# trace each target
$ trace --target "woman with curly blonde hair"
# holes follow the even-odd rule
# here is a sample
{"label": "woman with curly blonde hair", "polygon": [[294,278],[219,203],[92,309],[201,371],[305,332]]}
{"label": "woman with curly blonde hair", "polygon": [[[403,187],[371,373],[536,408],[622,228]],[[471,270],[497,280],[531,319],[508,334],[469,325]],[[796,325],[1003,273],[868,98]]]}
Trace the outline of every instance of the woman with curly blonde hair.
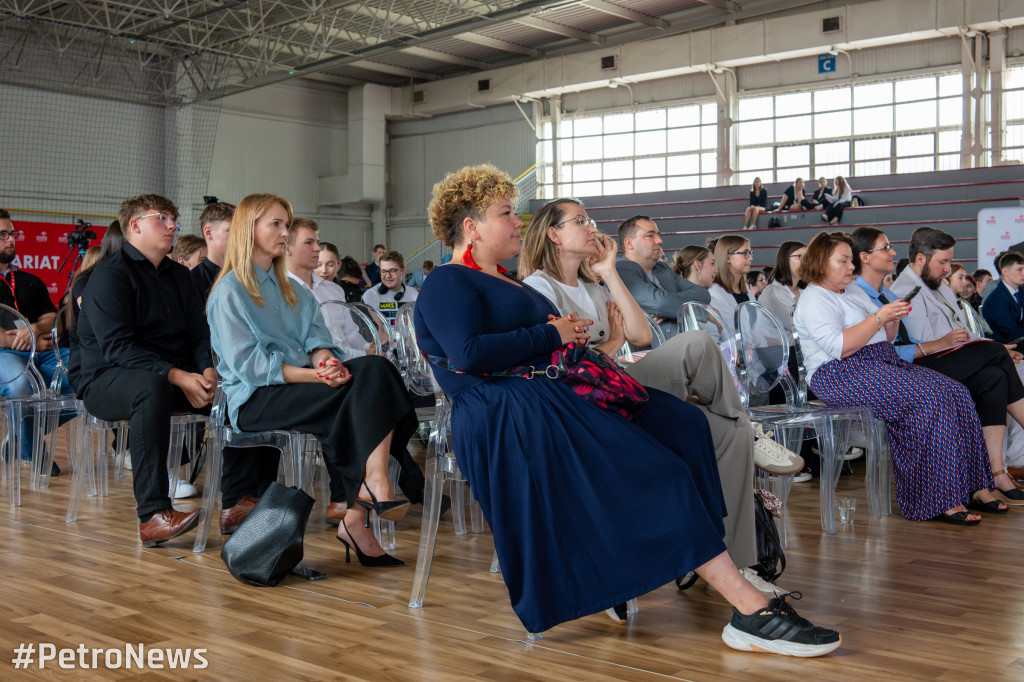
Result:
{"label": "woman with curly blonde hair", "polygon": [[[434,367],[436,380],[451,398],[453,449],[489,524],[513,608],[529,632],[539,632],[565,621],[608,610],[624,623],[625,602],[695,570],[736,607],[721,637],[731,648],[806,656],[824,655],[840,645],[839,633],[814,626],[799,617],[781,596],[770,601],[742,577],[724,549],[722,516],[726,513],[708,424],[679,419],[681,400],[652,388],[645,409],[631,419],[582,398],[567,384],[547,376],[553,353],[570,343],[587,345],[594,321],[575,312],[564,316],[542,295],[512,279],[499,264],[519,253],[522,222],[515,213],[516,188],[506,173],[487,165],[461,169],[436,185],[429,213],[435,234],[454,251],[452,263],[436,268],[425,282],[414,311],[418,343]],[[643,508],[642,521],[624,511],[623,502]],[[553,228],[588,231],[589,224],[578,221]],[[691,427],[683,439],[676,429],[682,422]]]}

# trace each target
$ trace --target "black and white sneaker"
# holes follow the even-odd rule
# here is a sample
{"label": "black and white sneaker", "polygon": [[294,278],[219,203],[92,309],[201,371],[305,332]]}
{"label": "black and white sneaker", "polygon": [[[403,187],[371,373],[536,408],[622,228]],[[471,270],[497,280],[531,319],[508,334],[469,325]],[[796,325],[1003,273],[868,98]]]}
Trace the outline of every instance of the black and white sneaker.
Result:
{"label": "black and white sneaker", "polygon": [[605,610],[605,614],[613,621],[618,624],[626,624],[628,619],[628,607],[627,603],[622,603]]}
{"label": "black and white sneaker", "polygon": [[825,655],[839,647],[842,641],[839,633],[833,630],[817,627],[798,615],[785,600],[787,596],[799,600],[802,595],[798,592],[792,592],[772,599],[767,607],[751,615],[743,615],[734,608],[732,620],[723,630],[722,639],[730,647],[737,650],[770,653],[798,657],[813,657]]}

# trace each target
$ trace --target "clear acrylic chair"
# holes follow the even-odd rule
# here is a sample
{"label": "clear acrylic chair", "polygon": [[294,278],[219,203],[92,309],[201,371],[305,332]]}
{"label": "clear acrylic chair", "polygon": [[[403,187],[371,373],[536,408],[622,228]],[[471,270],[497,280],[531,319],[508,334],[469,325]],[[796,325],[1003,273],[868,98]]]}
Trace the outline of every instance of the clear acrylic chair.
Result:
{"label": "clear acrylic chair", "polygon": [[625,362],[633,362],[641,358],[643,353],[658,347],[664,343],[666,339],[663,330],[654,321],[650,316],[645,316],[649,324],[652,335],[652,340],[650,345],[646,347],[635,347],[626,340],[618,356]]}
{"label": "clear acrylic chair", "polygon": [[966,324],[967,329],[975,339],[983,339],[988,338],[988,332],[987,325],[982,315],[969,304],[960,301],[961,316]]}
{"label": "clear acrylic chair", "polygon": [[380,343],[378,347],[378,354],[394,362],[394,353],[395,329],[390,320],[379,311],[364,303],[351,303],[346,305],[348,305],[364,314],[368,319],[372,320],[377,329],[377,333]]}
{"label": "clear acrylic chair", "polygon": [[[820,505],[822,528],[825,533],[835,533],[834,506],[834,493],[849,443],[851,428],[863,431],[867,463],[866,484],[872,516],[877,517],[884,513],[881,496],[888,498],[888,488],[880,485],[886,465],[881,459],[882,448],[879,438],[885,427],[878,424],[868,406],[834,408],[806,403],[806,388],[791,376],[789,368],[790,344],[798,342],[765,307],[755,302],[745,302],[738,306],[735,314],[736,336],[739,343],[738,376],[749,397],[748,410],[751,420],[771,428],[782,445],[798,451],[807,429],[811,429],[817,438],[821,460],[820,491]],[[786,396],[786,405],[765,405],[770,390],[780,383]]]}

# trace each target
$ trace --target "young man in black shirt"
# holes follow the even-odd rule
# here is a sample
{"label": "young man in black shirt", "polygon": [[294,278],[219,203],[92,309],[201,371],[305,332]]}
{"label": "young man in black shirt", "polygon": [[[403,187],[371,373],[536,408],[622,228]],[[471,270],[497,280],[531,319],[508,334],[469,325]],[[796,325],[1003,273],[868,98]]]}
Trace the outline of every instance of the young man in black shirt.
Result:
{"label": "young man in black shirt", "polygon": [[[0,396],[24,396],[33,394],[31,382],[24,370],[29,360],[32,341],[34,335],[36,352],[34,364],[43,379],[44,387],[49,386],[57,369],[57,360],[54,354],[51,331],[57,310],[50,298],[46,285],[38,276],[14,267],[12,263],[16,255],[16,232],[8,212],[0,208],[0,303],[19,311],[30,323],[30,327],[8,333],[0,342],[0,382]],[[34,429],[30,415],[24,420],[21,444],[21,458],[31,459]],[[64,379],[59,389],[61,393],[72,393],[70,387]],[[59,351],[65,365],[68,359],[68,350],[62,347]],[[55,464],[51,474],[60,473]]]}
{"label": "young man in black shirt", "polygon": [[205,302],[224,262],[231,222],[236,206],[226,202],[215,202],[206,206],[200,216],[203,237],[206,242],[206,259],[190,270],[193,278],[199,286]]}
{"label": "young man in black shirt", "polygon": [[170,421],[173,411],[207,412],[216,392],[216,375],[212,360],[209,331],[200,293],[187,268],[166,257],[174,239],[178,212],[171,200],[155,195],[140,195],[122,202],[118,220],[128,242],[121,251],[108,257],[95,268],[83,297],[78,329],[79,337],[80,394],[88,411],[103,420],[130,420],[129,443],[142,546],[152,546],[184,533],[196,525],[199,513],[174,511],[168,493],[167,459],[170,436]]}

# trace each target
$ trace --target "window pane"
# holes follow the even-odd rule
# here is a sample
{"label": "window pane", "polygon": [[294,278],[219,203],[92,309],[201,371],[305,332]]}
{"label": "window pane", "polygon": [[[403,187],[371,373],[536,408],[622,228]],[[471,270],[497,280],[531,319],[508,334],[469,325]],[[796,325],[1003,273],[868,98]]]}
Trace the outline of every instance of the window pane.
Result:
{"label": "window pane", "polygon": [[702,124],[712,124],[716,123],[718,119],[717,110],[717,105],[714,101],[701,105],[702,117]]}
{"label": "window pane", "polygon": [[738,116],[739,120],[748,120],[762,118],[769,118],[774,115],[773,104],[773,99],[770,95],[769,97],[747,98],[739,100],[738,107]]}
{"label": "window pane", "polygon": [[667,189],[671,191],[689,189],[694,189],[699,188],[700,184],[699,180],[699,176],[686,176],[684,177],[669,177],[667,180]]}
{"label": "window pane", "polygon": [[538,162],[543,161],[551,161],[553,158],[553,150],[551,140],[537,142],[536,149],[537,157]]}
{"label": "window pane", "polygon": [[[574,174],[574,167],[570,165],[567,165],[562,167],[560,179],[560,182],[566,183],[567,182],[571,182]],[[547,173],[545,173],[544,179],[547,180]]]}
{"label": "window pane", "polygon": [[[960,161],[959,154],[947,154],[938,156],[937,170],[955,170],[960,168]],[[1005,153],[1003,156],[1009,158]]]}
{"label": "window pane", "polygon": [[635,177],[647,177],[664,176],[666,167],[665,157],[660,157],[651,159],[638,159],[635,163]]}
{"label": "window pane", "polygon": [[933,156],[922,157],[897,160],[897,173],[926,172],[934,171],[935,160]]}
{"label": "window pane", "polygon": [[762,147],[758,148],[740,149],[738,152],[738,164],[740,169],[773,167],[775,165],[774,160],[773,148],[769,147]]}
{"label": "window pane", "polygon": [[702,166],[701,169],[703,173],[716,172],[717,170],[717,154],[713,152],[711,153],[705,153],[701,154],[701,162]]}
{"label": "window pane", "polygon": [[895,110],[895,130],[899,131],[929,128],[934,128],[936,124],[936,102],[928,101],[896,105]]}
{"label": "window pane", "polygon": [[573,120],[564,120],[560,122],[559,129],[559,134],[558,132],[560,138],[569,138],[573,136]]}
{"label": "window pane", "polygon": [[712,174],[706,174],[701,176],[701,188],[708,188],[717,187],[717,179],[716,175]]}
{"label": "window pane", "polygon": [[608,115],[604,119],[604,132],[607,134],[629,132],[633,131],[633,113]]}
{"label": "window pane", "polygon": [[573,139],[569,138],[570,139],[560,139],[558,143],[559,147],[559,153],[560,159],[563,163],[569,161],[573,160],[574,156],[573,149]]}
{"label": "window pane", "polygon": [[853,88],[854,106],[859,108],[891,103],[893,98],[892,91],[892,83],[878,83],[869,85],[856,86]]}
{"label": "window pane", "polygon": [[[957,131],[946,131],[940,132],[938,136],[939,140],[938,147],[938,152],[950,152],[959,153],[961,145],[961,133],[958,129]],[[1008,128],[1024,128],[1021,126],[1009,126]]]}
{"label": "window pane", "polygon": [[1005,116],[1007,121],[1024,119],[1024,90],[1006,91],[1003,96]]}
{"label": "window pane", "polygon": [[602,192],[601,183],[599,182],[594,182],[592,183],[572,183],[572,189],[571,196],[577,197],[600,196]]}
{"label": "window pane", "polygon": [[[1003,86],[1006,90],[1018,88],[1024,88],[1024,66],[1014,66],[1006,69],[1004,73],[1004,82]],[[958,80],[962,81],[961,77],[957,76]]]}
{"label": "window pane", "polygon": [[814,130],[813,134],[815,138],[850,137],[852,130],[852,114],[849,110],[818,114],[814,115]]}
{"label": "window pane", "polygon": [[775,141],[780,142],[802,140],[810,137],[812,133],[811,122],[811,116],[798,116],[780,119],[776,119],[776,124]]}
{"label": "window pane", "polygon": [[934,135],[924,135],[904,136],[897,138],[896,148],[897,152],[897,156],[902,157],[934,153]]}
{"label": "window pane", "polygon": [[823,111],[829,111],[841,109],[847,109],[851,107],[851,88],[841,88],[818,91],[814,93],[814,111],[818,112]]}
{"label": "window pane", "polygon": [[668,144],[667,151],[672,152],[697,151],[700,147],[700,129],[695,127],[690,128],[682,128],[668,129],[667,133],[668,139]]}
{"label": "window pane", "polygon": [[700,157],[696,154],[667,157],[668,175],[683,175],[698,174],[700,171]]}
{"label": "window pane", "polygon": [[895,101],[900,102],[906,102],[916,100],[933,99],[936,97],[937,85],[935,76],[898,81],[895,84]]}
{"label": "window pane", "polygon": [[819,167],[823,164],[848,161],[850,158],[850,142],[842,141],[844,142],[820,143],[815,145],[815,162]]}
{"label": "window pane", "polygon": [[605,180],[610,180],[633,179],[633,160],[623,161],[605,162],[603,165],[603,176]]}
{"label": "window pane", "polygon": [[546,122],[541,124],[540,137],[543,139],[551,139],[552,126],[551,122]]}
{"label": "window pane", "polygon": [[809,169],[806,167],[798,167],[794,168],[778,168],[778,176],[781,181],[790,183],[791,184],[799,177],[805,179],[805,191],[807,190],[806,181],[809,177]]}
{"label": "window pane", "polygon": [[602,134],[602,119],[597,117],[578,119],[574,121],[574,136],[579,137]]}
{"label": "window pane", "polygon": [[802,145],[790,147],[779,147],[777,150],[777,164],[780,166],[788,166],[809,165],[810,161],[810,149],[809,145]]}
{"label": "window pane", "polygon": [[573,146],[573,160],[579,160],[597,159],[601,158],[601,149],[602,137],[598,136],[590,137],[575,138]]}
{"label": "window pane", "polygon": [[962,75],[958,73],[943,75],[938,78],[939,86],[939,95],[943,97],[950,96],[958,96],[962,94],[963,82]]}
{"label": "window pane", "polygon": [[572,175],[563,178],[563,181],[569,181],[574,180],[577,182],[582,182],[597,181],[602,179],[602,164],[598,163],[582,164],[572,166]]}
{"label": "window pane", "polygon": [[661,128],[665,128],[666,114],[665,109],[639,112],[635,116],[635,120],[636,130],[651,130]]}
{"label": "window pane", "polygon": [[604,195],[625,194],[633,194],[633,180],[617,180],[617,181],[605,182],[603,188]]}
{"label": "window pane", "polygon": [[633,157],[633,133],[623,133],[625,134],[610,135],[604,136],[604,157],[608,158]]}
{"label": "window pane", "polygon": [[[891,143],[889,138],[869,140],[859,140],[855,142],[855,158],[858,160],[863,160],[883,158],[887,159],[890,155]],[[861,174],[858,170],[858,175]]]}
{"label": "window pane", "polygon": [[542,185],[540,191],[540,196],[537,198],[544,199],[549,199],[553,198],[554,194],[553,185]]}
{"label": "window pane", "polygon": [[698,125],[701,123],[700,116],[700,107],[696,105],[669,109],[667,116],[667,125],[670,127],[680,127]]}
{"label": "window pane", "polygon": [[855,166],[856,171],[855,175],[859,177],[863,177],[875,175],[889,175],[891,171],[891,167],[890,163],[887,159],[886,161],[876,161],[864,163],[857,163]]}
{"label": "window pane", "polygon": [[[820,177],[825,177],[831,187],[834,177],[841,175],[845,177],[849,176],[849,164],[845,163],[841,164],[832,164],[816,167],[816,175]],[[809,185],[813,192],[817,187],[817,184]]]}
{"label": "window pane", "polygon": [[886,132],[893,131],[892,106],[884,106],[866,109],[858,109],[854,110],[854,135],[860,135]]}
{"label": "window pane", "polygon": [[664,154],[666,151],[666,131],[663,129],[649,132],[636,133],[636,155]]}
{"label": "window pane", "polygon": [[939,100],[939,126],[960,126],[962,122],[962,99],[959,97],[952,97]]}
{"label": "window pane", "polygon": [[811,97],[811,93],[807,92],[799,92],[790,94],[780,95],[776,96],[775,101],[775,114],[777,117],[810,113],[812,108]]}
{"label": "window pane", "polygon": [[650,192],[660,192],[666,190],[666,181],[664,177],[660,178],[656,178],[638,179],[635,183],[635,190],[637,193]]}
{"label": "window pane", "polygon": [[765,170],[767,171],[748,171],[737,174],[737,182],[739,186],[746,188],[752,186],[754,179],[758,177],[762,179],[762,185],[770,180],[766,180],[766,174],[771,176],[773,172]]}
{"label": "window pane", "polygon": [[774,134],[773,125],[771,120],[757,121],[743,122],[735,125],[736,137],[737,144],[745,146],[753,144],[759,144],[770,143],[774,141]]}
{"label": "window pane", "polygon": [[703,125],[701,128],[701,144],[703,149],[717,149],[717,125]]}

